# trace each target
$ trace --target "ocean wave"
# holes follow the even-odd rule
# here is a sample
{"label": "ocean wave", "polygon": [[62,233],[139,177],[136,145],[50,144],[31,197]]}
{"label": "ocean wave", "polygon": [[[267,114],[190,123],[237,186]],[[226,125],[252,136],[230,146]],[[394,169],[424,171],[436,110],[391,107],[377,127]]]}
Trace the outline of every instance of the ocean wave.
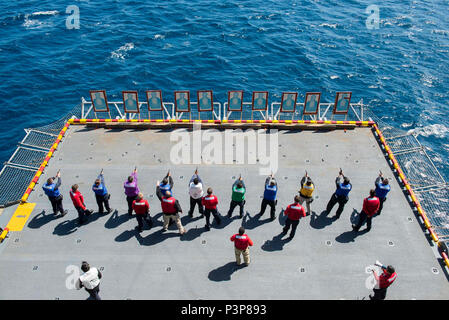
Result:
{"label": "ocean wave", "polygon": [[435,29],[431,31],[432,33],[436,34],[449,35],[449,31],[447,30],[441,30]]}
{"label": "ocean wave", "polygon": [[433,136],[438,138],[442,138],[446,137],[447,133],[449,132],[449,128],[441,124],[433,124],[431,125],[430,125],[418,128],[412,129],[408,131],[408,134],[413,134],[418,136],[420,135],[424,137],[428,137]]}
{"label": "ocean wave", "polygon": [[59,11],[55,10],[51,11],[41,11],[32,13],[32,16],[51,16],[58,15],[59,13]]}
{"label": "ocean wave", "polygon": [[27,29],[39,29],[45,26],[49,26],[50,24],[39,20],[33,19],[29,19],[30,15],[26,14],[28,15],[25,15],[24,21],[22,25],[24,27]]}
{"label": "ocean wave", "polygon": [[437,80],[439,79],[432,75],[422,75],[421,78],[421,83],[425,86],[429,87],[433,87],[434,82],[439,81]]}
{"label": "ocean wave", "polygon": [[318,26],[322,27],[326,27],[335,29],[337,28],[337,24],[336,24],[323,23]]}
{"label": "ocean wave", "polygon": [[412,126],[414,124],[412,123],[402,123],[401,126],[403,128],[408,128]]}
{"label": "ocean wave", "polygon": [[[54,16],[59,14],[59,11],[55,10],[51,11],[40,11],[29,14],[25,14],[23,17],[24,21],[22,25],[24,27],[27,29],[40,29],[44,27],[50,27],[54,26],[53,22],[49,21],[43,21],[39,19],[39,17],[43,17]],[[20,18],[20,14],[18,17]]]}
{"label": "ocean wave", "polygon": [[122,46],[116,50],[112,52],[110,57],[114,59],[124,60],[127,55],[127,52],[135,48],[134,43],[126,43],[126,44]]}
{"label": "ocean wave", "polygon": [[154,37],[155,40],[160,39],[162,40],[165,39],[165,35],[158,34],[157,33]]}

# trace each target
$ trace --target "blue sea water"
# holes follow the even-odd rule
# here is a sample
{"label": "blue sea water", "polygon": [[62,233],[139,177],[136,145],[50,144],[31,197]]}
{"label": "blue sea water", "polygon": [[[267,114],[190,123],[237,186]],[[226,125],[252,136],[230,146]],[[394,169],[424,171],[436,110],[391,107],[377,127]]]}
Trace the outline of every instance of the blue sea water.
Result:
{"label": "blue sea water", "polygon": [[[173,101],[173,91],[179,89],[197,90],[212,89],[216,101],[226,101],[226,90],[241,89],[248,93],[254,90],[269,90],[271,101],[278,100],[282,91],[322,91],[322,101],[333,101],[336,91],[349,90],[353,92],[353,101],[364,100],[378,115],[395,126],[419,134],[422,142],[434,151],[432,160],[448,176],[449,141],[449,89],[449,2],[445,0],[415,1],[375,1],[370,0],[326,1],[261,0],[229,1],[118,1],[71,0],[13,1],[1,0],[0,8],[0,160],[7,160],[24,134],[23,129],[50,123],[69,111],[79,102],[81,95],[88,99],[89,89],[106,89],[109,98],[121,99],[121,90],[139,90],[142,97],[145,89],[162,89],[165,100]],[[76,5],[80,13],[80,29],[68,29],[66,7]],[[366,10],[369,5],[379,5],[379,29],[367,29],[366,21],[369,15]]]}

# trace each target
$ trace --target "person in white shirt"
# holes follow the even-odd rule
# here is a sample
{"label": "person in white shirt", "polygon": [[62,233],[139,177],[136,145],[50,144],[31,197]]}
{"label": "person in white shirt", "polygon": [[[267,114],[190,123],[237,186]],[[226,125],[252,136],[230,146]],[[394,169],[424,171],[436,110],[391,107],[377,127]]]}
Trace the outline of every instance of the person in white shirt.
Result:
{"label": "person in white shirt", "polygon": [[202,195],[203,197],[203,186],[201,178],[198,175],[198,170],[196,169],[194,174],[191,179],[189,184],[190,204],[190,209],[188,213],[189,217],[193,217],[193,212],[195,208],[196,204],[198,204],[200,214],[203,216]]}
{"label": "person in white shirt", "polygon": [[99,293],[100,280],[102,276],[101,272],[97,268],[93,267],[91,268],[87,262],[83,261],[81,266],[81,270],[85,273],[79,277],[76,283],[76,287],[79,291],[83,286],[90,296],[88,300],[101,300]]}

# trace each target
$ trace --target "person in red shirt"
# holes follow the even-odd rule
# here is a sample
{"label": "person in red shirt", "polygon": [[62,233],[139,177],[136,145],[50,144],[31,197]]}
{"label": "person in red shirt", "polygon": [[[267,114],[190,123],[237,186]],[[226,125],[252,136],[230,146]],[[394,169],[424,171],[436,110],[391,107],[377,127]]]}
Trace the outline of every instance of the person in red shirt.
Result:
{"label": "person in red shirt", "polygon": [[93,210],[88,210],[85,205],[84,203],[84,199],[82,195],[78,189],[78,184],[73,184],[71,190],[69,193],[76,210],[77,210],[78,214],[78,223],[81,224],[85,222],[86,221],[86,217],[92,214]]}
{"label": "person in red shirt", "polygon": [[178,200],[173,197],[171,191],[166,191],[164,196],[160,198],[161,202],[161,206],[163,214],[163,232],[167,231],[170,222],[173,221],[175,222],[178,228],[179,232],[182,237],[186,232],[185,228],[182,225],[179,213],[182,213],[182,210]]}
{"label": "person in red shirt", "polygon": [[149,227],[150,230],[153,224],[153,223],[149,214],[149,204],[147,200],[143,199],[143,194],[139,193],[137,196],[136,200],[133,201],[132,206],[132,207],[136,214],[136,218],[139,225],[135,228],[140,232],[142,232],[143,228],[143,220],[145,220]]}
{"label": "person in red shirt", "polygon": [[233,235],[230,239],[233,243],[234,241],[235,249],[236,264],[239,265],[241,264],[241,255],[243,255],[244,261],[246,266],[248,266],[250,262],[249,250],[249,246],[253,246],[253,242],[249,237],[249,236],[245,234],[245,230],[244,226],[239,228],[239,233]]}
{"label": "person in red shirt", "polygon": [[288,239],[293,239],[294,236],[298,225],[301,218],[306,216],[305,210],[304,209],[302,205],[300,205],[300,198],[298,194],[294,199],[294,203],[287,206],[286,210],[284,211],[284,215],[287,215],[287,219],[284,226],[282,234],[285,235],[288,231],[291,225],[292,228]]}
{"label": "person in red shirt", "polygon": [[372,218],[376,213],[378,210],[380,206],[380,202],[379,198],[375,196],[375,190],[371,188],[370,192],[370,196],[364,199],[363,204],[362,210],[359,217],[359,221],[357,225],[352,225],[353,231],[358,232],[360,228],[366,220],[367,224],[366,232],[370,231],[371,227]]}
{"label": "person in red shirt", "polygon": [[202,204],[205,208],[204,210],[204,214],[206,221],[205,229],[208,231],[210,230],[210,218],[211,212],[214,217],[218,225],[220,225],[221,221],[220,215],[219,215],[217,210],[218,198],[214,195],[212,194],[213,192],[212,188],[209,187],[207,190],[207,195],[202,198]]}
{"label": "person in red shirt", "polygon": [[382,265],[382,269],[383,273],[379,276],[375,270],[372,270],[377,283],[373,289],[374,293],[374,296],[370,295],[368,296],[372,300],[384,300],[386,296],[387,288],[396,280],[397,276],[397,275],[394,268],[390,265],[386,267]]}

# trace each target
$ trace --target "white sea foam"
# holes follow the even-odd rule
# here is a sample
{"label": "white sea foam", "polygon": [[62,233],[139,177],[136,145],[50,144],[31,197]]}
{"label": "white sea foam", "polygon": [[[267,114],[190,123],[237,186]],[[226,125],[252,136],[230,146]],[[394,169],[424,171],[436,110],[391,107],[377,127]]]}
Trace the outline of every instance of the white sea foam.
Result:
{"label": "white sea foam", "polygon": [[337,75],[331,75],[330,77],[333,81],[333,79],[337,79],[340,77]]}
{"label": "white sea foam", "polygon": [[408,128],[412,126],[412,123],[402,123],[401,126],[403,128]]}
{"label": "white sea foam", "polygon": [[161,40],[165,39],[165,35],[158,34],[157,33],[154,37],[155,40],[159,39],[163,39]]}
{"label": "white sea foam", "polygon": [[60,14],[59,13],[59,11],[55,10],[51,11],[41,11],[32,13],[32,16],[48,16],[50,15],[51,16]]}
{"label": "white sea foam", "polygon": [[45,27],[51,27],[55,24],[49,21],[43,21],[38,17],[53,16],[58,15],[60,11],[54,10],[52,11],[41,11],[35,12],[31,14],[25,14],[24,17],[24,21],[22,25],[24,27],[27,29],[39,29]]}
{"label": "white sea foam", "polygon": [[21,25],[27,29],[38,29],[44,26],[44,22],[39,20],[33,19],[29,19],[30,15],[28,14],[27,13],[24,17],[24,23]]}
{"label": "white sea foam", "polygon": [[449,130],[447,127],[441,124],[434,124],[423,127],[412,129],[408,131],[408,134],[411,134],[420,135],[424,137],[434,136],[438,138],[444,138],[448,134]]}
{"label": "white sea foam", "polygon": [[337,26],[337,24],[336,24],[323,23],[318,26],[323,27],[327,27],[335,29]]}
{"label": "white sea foam", "polygon": [[133,43],[126,43],[126,44],[122,46],[116,50],[111,53],[111,58],[117,59],[124,60],[127,54],[127,52],[135,48]]}

